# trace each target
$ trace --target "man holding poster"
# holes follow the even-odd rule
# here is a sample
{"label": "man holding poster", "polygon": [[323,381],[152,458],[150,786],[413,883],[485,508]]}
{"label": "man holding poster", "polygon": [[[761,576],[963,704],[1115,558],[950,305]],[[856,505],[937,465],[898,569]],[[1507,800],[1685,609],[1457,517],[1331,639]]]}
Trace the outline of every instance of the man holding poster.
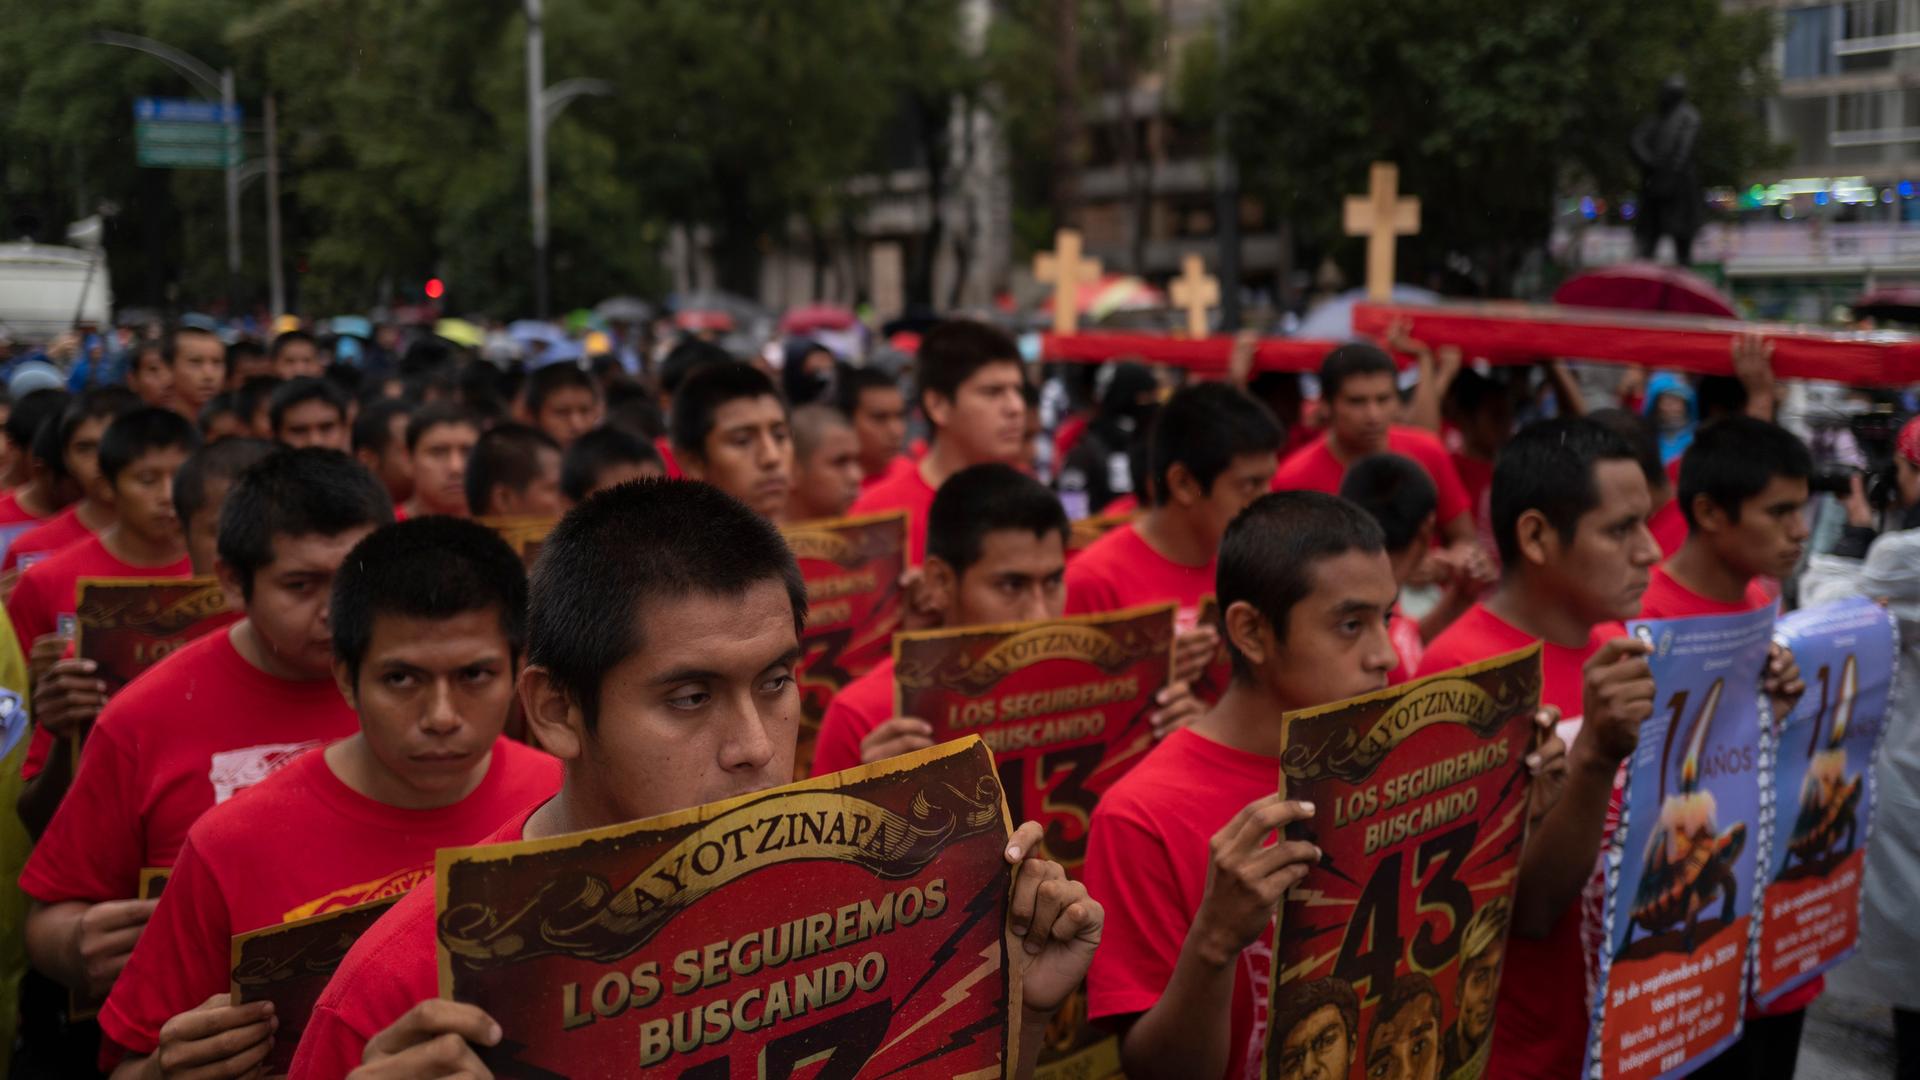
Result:
{"label": "man holding poster", "polygon": [[[497,842],[543,839],[640,820],[763,792],[790,779],[800,707],[793,677],[805,615],[805,588],[791,554],[775,529],[743,505],[705,485],[670,481],[627,485],[590,500],[568,516],[549,539],[532,584],[529,661],[520,695],[531,731],[567,765],[560,794],[515,816],[491,838]],[[321,998],[290,1075],[336,1079],[363,1062],[359,1078],[489,1076],[480,1054],[499,1062],[525,1039],[473,1005],[439,1000],[434,895],[423,887],[412,892],[359,941]],[[1030,1068],[1045,1019],[1081,979],[1101,931],[1101,909],[1054,864],[1029,858],[1041,830],[1030,822],[1015,833],[1004,857],[1018,865],[1009,938],[1026,953],[1017,989],[1032,1036],[1022,1042],[1019,1076]],[[624,1008],[640,983],[605,1005]],[[606,1071],[583,1061],[583,1076]]]}

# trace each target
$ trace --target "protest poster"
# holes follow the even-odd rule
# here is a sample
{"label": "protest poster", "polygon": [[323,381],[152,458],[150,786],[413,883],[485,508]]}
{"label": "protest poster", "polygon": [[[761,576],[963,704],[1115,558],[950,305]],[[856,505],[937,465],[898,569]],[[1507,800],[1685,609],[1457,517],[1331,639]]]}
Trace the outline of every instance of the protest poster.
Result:
{"label": "protest poster", "polygon": [[159,899],[171,875],[171,867],[150,867],[141,869],[138,880],[137,899]]}
{"label": "protest poster", "polygon": [[1279,789],[1287,799],[1313,802],[1317,816],[1288,827],[1288,839],[1316,843],[1324,857],[1287,896],[1276,921],[1263,1077],[1480,1076],[1490,1050],[1495,1005],[1532,789],[1526,757],[1535,748],[1541,684],[1540,648],[1534,647],[1284,718]]}
{"label": "protest poster", "polygon": [[110,695],[173,651],[207,633],[231,624],[238,616],[229,609],[224,591],[214,578],[80,578],[77,583],[75,652],[78,657],[95,661]]}
{"label": "protest poster", "polygon": [[1741,614],[1632,622],[1629,630],[1654,648],[1648,658],[1657,688],[1654,713],[1640,724],[1637,747],[1627,763],[1618,824],[1603,849],[1606,902],[1587,1059],[1588,1073],[1605,1079],[1684,1076],[1726,1048],[1741,1033],[1746,969],[1750,957],[1759,847],[1769,825],[1760,779],[1770,768],[1759,686],[1769,651],[1775,615],[1770,606]]}
{"label": "protest poster", "polygon": [[886,513],[797,523],[781,529],[806,581],[809,606],[798,676],[802,699],[802,724],[796,752],[796,777],[809,775],[820,722],[833,696],[850,681],[866,673],[888,656],[891,637],[900,624],[904,599],[899,583],[908,566],[908,515],[904,510]]}
{"label": "protest poster", "polygon": [[436,860],[436,934],[441,997],[479,1005],[501,1024],[506,1037],[484,1056],[496,1077],[651,1075],[698,1077],[993,1075],[1017,1041],[1018,981],[1009,977],[1004,939],[1011,871],[1003,852],[1011,830],[989,752],[979,739],[970,739],[648,820],[551,838],[439,851]]}
{"label": "protest poster", "polygon": [[486,517],[475,519],[481,524],[495,531],[521,559],[525,567],[531,571],[547,537],[560,521],[558,517],[519,516],[515,517]]}
{"label": "protest poster", "polygon": [[400,898],[393,896],[348,908],[261,928],[232,937],[230,960],[231,999],[234,1005],[271,1000],[278,1023],[272,1048],[261,1067],[265,1075],[284,1075],[290,1067],[296,1049],[319,996],[353,944]]}
{"label": "protest poster", "polygon": [[1794,654],[1808,688],[1790,715],[1777,719],[1772,778],[1775,824],[1763,865],[1760,940],[1751,996],[1764,1006],[1809,981],[1853,952],[1858,939],[1864,862],[1874,805],[1874,759],[1885,728],[1899,632],[1891,614],[1870,600],[1859,598],[1799,611],[1780,619],[1774,634]]}
{"label": "protest poster", "polygon": [[[1176,608],[1171,603],[1114,612],[1041,621],[899,634],[894,641],[895,715],[917,717],[933,726],[935,743],[978,733],[992,749],[1014,821],[1039,821],[1045,829],[1042,853],[1076,875],[1085,857],[1091,814],[1103,794],[1153,747],[1153,696],[1168,682],[1172,666]],[[1084,991],[1075,992],[1050,1025],[1040,1078],[1108,1076],[1119,1072],[1117,1041],[1086,1023]]]}

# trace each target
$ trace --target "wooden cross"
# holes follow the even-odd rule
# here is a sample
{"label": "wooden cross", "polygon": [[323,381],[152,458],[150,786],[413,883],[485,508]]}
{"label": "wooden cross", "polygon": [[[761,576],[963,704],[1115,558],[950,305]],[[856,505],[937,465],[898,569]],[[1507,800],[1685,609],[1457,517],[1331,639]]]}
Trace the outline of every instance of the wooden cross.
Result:
{"label": "wooden cross", "polygon": [[1197,254],[1189,254],[1183,257],[1183,269],[1181,275],[1172,282],[1170,293],[1174,306],[1185,309],[1187,320],[1187,336],[1194,339],[1206,338],[1209,327],[1208,311],[1219,304],[1220,294],[1218,280],[1205,273],[1203,258]]}
{"label": "wooden cross", "polygon": [[1420,200],[1414,197],[1399,197],[1397,187],[1397,166],[1389,162],[1374,162],[1371,168],[1370,192],[1363,196],[1347,196],[1344,208],[1344,229],[1348,236],[1367,236],[1368,246],[1366,262],[1368,299],[1378,302],[1390,301],[1395,274],[1396,240],[1398,236],[1418,234],[1420,227]]}
{"label": "wooden cross", "polygon": [[1082,237],[1077,230],[1061,229],[1056,232],[1055,251],[1038,253],[1035,258],[1034,273],[1036,280],[1054,285],[1053,306],[1053,332],[1057,335],[1069,335],[1077,330],[1079,284],[1098,280],[1103,270],[1098,259],[1082,259]]}

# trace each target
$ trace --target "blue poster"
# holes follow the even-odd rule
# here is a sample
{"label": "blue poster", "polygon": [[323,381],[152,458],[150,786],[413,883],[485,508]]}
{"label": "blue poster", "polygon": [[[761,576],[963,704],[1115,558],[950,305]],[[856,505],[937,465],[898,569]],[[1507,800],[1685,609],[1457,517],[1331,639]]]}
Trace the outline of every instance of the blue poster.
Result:
{"label": "blue poster", "polygon": [[1655,710],[1639,729],[1638,743],[1625,771],[1619,823],[1603,853],[1607,875],[1604,932],[1587,1074],[1610,1079],[1683,1076],[1726,1048],[1740,1035],[1760,845],[1769,823],[1760,777],[1771,768],[1759,688],[1773,632],[1774,612],[1770,607],[1743,614],[1632,622],[1629,631],[1654,647],[1650,660],[1656,686]]}
{"label": "blue poster", "polygon": [[1853,599],[1797,612],[1781,620],[1775,634],[1794,653],[1809,689],[1779,727],[1772,775],[1777,820],[1764,861],[1760,938],[1751,996],[1764,1006],[1809,981],[1850,954],[1858,940],[1864,860],[1873,803],[1873,758],[1886,725],[1898,634],[1891,615],[1869,599]]}

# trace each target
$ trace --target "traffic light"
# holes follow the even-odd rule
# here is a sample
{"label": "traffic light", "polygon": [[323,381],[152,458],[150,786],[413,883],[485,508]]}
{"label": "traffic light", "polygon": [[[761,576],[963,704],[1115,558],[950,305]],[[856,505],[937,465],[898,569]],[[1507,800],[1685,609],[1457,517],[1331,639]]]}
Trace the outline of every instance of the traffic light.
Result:
{"label": "traffic light", "polygon": [[427,280],[424,287],[425,296],[429,299],[436,300],[442,298],[445,292],[445,287],[442,280],[436,277]]}

